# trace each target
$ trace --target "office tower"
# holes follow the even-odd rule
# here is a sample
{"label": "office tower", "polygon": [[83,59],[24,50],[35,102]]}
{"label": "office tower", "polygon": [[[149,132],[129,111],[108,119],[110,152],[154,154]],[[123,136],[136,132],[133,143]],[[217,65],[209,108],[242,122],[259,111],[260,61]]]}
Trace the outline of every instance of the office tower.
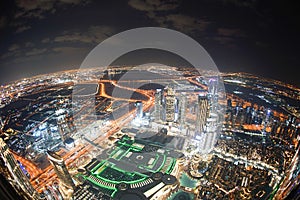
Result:
{"label": "office tower", "polygon": [[[1,115],[0,116],[0,128],[2,131],[2,128],[4,125]],[[1,114],[1,113],[0,112],[0,114]]]}
{"label": "office tower", "polygon": [[143,115],[143,103],[140,101],[138,101],[135,103],[136,109],[137,107],[136,112],[136,118],[138,119],[142,119]]}
{"label": "office tower", "polygon": [[156,89],[155,98],[155,104],[154,117],[156,121],[160,120],[161,103],[161,89]]}
{"label": "office tower", "polygon": [[166,101],[166,121],[169,122],[173,122],[175,119],[175,91],[170,87],[167,88]]}
{"label": "office tower", "polygon": [[160,89],[156,89],[155,98],[155,104],[154,117],[156,121],[159,121],[161,118],[162,100],[162,90]]}
{"label": "office tower", "polygon": [[54,113],[56,114],[56,118],[58,129],[58,131],[60,135],[62,141],[65,142],[66,138],[68,138],[68,135],[71,131],[68,125],[66,118],[67,112],[63,109],[59,109]]}
{"label": "office tower", "polygon": [[75,187],[74,183],[71,177],[65,164],[63,159],[58,155],[55,152],[47,151],[48,158],[51,164],[52,164],[55,171],[57,175],[63,186],[67,188],[68,189],[74,189]]}
{"label": "office tower", "polygon": [[162,121],[166,121],[166,100],[165,96],[162,96],[161,107],[160,115],[161,113],[160,117]]}
{"label": "office tower", "polygon": [[245,110],[244,116],[245,114],[244,118],[245,116],[245,122],[244,120],[245,124],[251,124],[251,117],[252,119],[251,112],[251,107],[249,106],[247,106]]}
{"label": "office tower", "polygon": [[200,139],[199,152],[203,154],[210,153],[213,149],[217,139],[218,135],[217,128],[218,124],[218,115],[213,113],[211,113],[209,117],[208,119],[207,117],[207,124],[204,132],[200,135]]}
{"label": "office tower", "polygon": [[62,141],[64,142],[66,138],[64,129],[62,124],[58,122],[57,127],[58,125],[58,132],[60,136]]}
{"label": "office tower", "polygon": [[179,99],[177,98],[175,98],[174,109],[174,122],[177,122],[179,118]]}
{"label": "office tower", "polygon": [[7,145],[3,140],[4,139],[0,138],[0,155],[12,176],[12,177],[17,184],[22,190],[25,193],[31,198],[34,199],[40,199],[40,197],[36,190],[33,187],[30,182],[28,178],[23,172],[19,164],[10,151]]}
{"label": "office tower", "polygon": [[186,118],[186,112],[187,104],[187,100],[186,93],[184,92],[182,93],[181,93],[179,102],[180,116],[179,114],[180,120],[180,125],[183,126],[184,126]]}
{"label": "office tower", "polygon": [[211,112],[217,112],[218,100],[218,93],[219,87],[218,89],[219,81],[219,77],[211,77],[208,82],[208,94],[210,101]]}
{"label": "office tower", "polygon": [[271,108],[270,110],[269,108],[265,110],[264,114],[264,118],[262,122],[263,128],[263,132],[265,132],[267,127],[270,125],[272,113]]}
{"label": "office tower", "polygon": [[209,106],[208,99],[206,94],[199,94],[198,97],[198,99],[196,111],[196,122],[195,129],[196,135],[197,135],[203,132],[206,121],[208,116],[209,110]]}

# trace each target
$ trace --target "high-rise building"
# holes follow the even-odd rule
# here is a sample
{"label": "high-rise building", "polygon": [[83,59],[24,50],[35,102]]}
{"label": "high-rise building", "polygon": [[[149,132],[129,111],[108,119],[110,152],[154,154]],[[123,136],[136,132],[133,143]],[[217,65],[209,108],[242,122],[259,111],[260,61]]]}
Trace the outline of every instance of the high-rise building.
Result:
{"label": "high-rise building", "polygon": [[[166,98],[163,94],[162,96],[161,105],[160,118],[162,121],[166,121]],[[164,92],[161,93],[164,94]]]}
{"label": "high-rise building", "polygon": [[162,91],[161,89],[157,89],[155,95],[155,106],[154,115],[155,121],[159,121],[161,118],[161,111],[162,107],[161,109],[162,105],[161,103],[162,99],[161,100],[162,96]]}
{"label": "high-rise building", "polygon": [[201,135],[201,141],[199,147],[201,153],[208,153],[212,151],[216,142],[218,135],[217,128],[218,124],[218,115],[214,113],[211,113],[209,117],[207,119],[207,124],[205,128],[205,130]]}
{"label": "high-rise building", "polygon": [[207,83],[208,89],[208,94],[210,101],[210,105],[212,113],[213,112],[217,112],[218,98],[219,82],[219,77],[211,77],[208,81],[208,85]]}
{"label": "high-rise building", "polygon": [[218,82],[218,77],[212,77],[214,78],[210,78],[208,82],[208,89],[209,93],[213,95],[217,94]]}
{"label": "high-rise building", "polygon": [[175,91],[170,87],[167,88],[166,101],[166,121],[169,122],[173,122],[175,119]]}
{"label": "high-rise building", "polygon": [[61,109],[60,109],[56,111],[56,118],[58,129],[58,131],[60,135],[62,141],[65,142],[66,139],[69,138],[70,135],[73,130],[74,132],[74,125],[73,128],[71,124],[68,120],[68,114],[65,110]]}
{"label": "high-rise building", "polygon": [[138,101],[135,103],[136,109],[137,107],[136,112],[136,118],[141,119],[142,119],[143,115],[143,103],[140,101]]}
{"label": "high-rise building", "polygon": [[184,92],[180,94],[179,106],[180,112],[179,110],[180,114],[179,116],[180,118],[180,124],[182,127],[185,123],[186,118],[187,102],[187,97],[185,92]]}
{"label": "high-rise building", "polygon": [[2,128],[4,125],[1,115],[0,116],[0,130],[2,130]]}
{"label": "high-rise building", "polygon": [[174,122],[178,122],[179,116],[179,99],[177,98],[175,98],[174,109]]}
{"label": "high-rise building", "polygon": [[206,94],[199,94],[198,97],[198,102],[196,110],[196,125],[195,129],[196,135],[201,134],[203,132],[205,125],[209,112],[209,106],[208,99]]}
{"label": "high-rise building", "polygon": [[3,140],[4,139],[0,138],[0,155],[9,171],[11,173],[12,177],[17,184],[22,190],[25,193],[31,198],[34,199],[40,199],[40,195],[38,193],[33,187],[30,182],[28,178],[24,173],[21,168],[19,164],[13,155],[10,151],[7,145]]}
{"label": "high-rise building", "polygon": [[57,154],[55,152],[47,151],[48,158],[51,164],[52,164],[55,171],[57,175],[63,186],[67,188],[68,189],[74,189],[75,187],[75,185],[67,168],[63,159]]}

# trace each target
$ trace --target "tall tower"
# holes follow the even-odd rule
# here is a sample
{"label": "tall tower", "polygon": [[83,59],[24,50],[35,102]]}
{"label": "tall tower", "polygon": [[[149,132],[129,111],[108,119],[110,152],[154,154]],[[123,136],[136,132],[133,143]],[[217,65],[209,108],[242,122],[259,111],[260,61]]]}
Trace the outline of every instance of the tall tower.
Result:
{"label": "tall tower", "polygon": [[265,117],[263,121],[263,125],[264,125],[263,129],[265,132],[267,127],[270,123],[272,118],[272,113],[271,109],[267,108],[269,109],[266,109],[265,113]]}
{"label": "tall tower", "polygon": [[141,101],[137,101],[135,104],[136,108],[137,108],[136,113],[136,118],[141,119],[142,119],[143,115],[143,103]]}
{"label": "tall tower", "polygon": [[212,151],[216,142],[218,136],[217,127],[218,119],[218,115],[214,113],[210,113],[210,115],[207,119],[206,127],[205,132],[201,134],[201,141],[199,146],[201,154],[202,153],[208,153]]}
{"label": "tall tower", "polygon": [[197,134],[201,134],[203,132],[204,128],[209,112],[209,106],[208,99],[206,95],[207,94],[199,94],[198,99],[198,103],[196,117],[196,129],[195,131]]}
{"label": "tall tower", "polygon": [[67,168],[63,159],[58,155],[55,152],[47,151],[48,158],[54,169],[62,185],[61,184],[62,193],[65,195],[63,196],[68,196],[72,195],[70,193],[74,190],[75,186],[75,185]]}
{"label": "tall tower", "polygon": [[161,118],[161,108],[162,110],[161,106],[162,108],[161,104],[162,98],[161,100],[162,94],[161,96],[162,91],[161,89],[157,89],[155,95],[155,106],[154,115],[155,121],[159,121]]}
{"label": "tall tower", "polygon": [[28,178],[23,172],[20,166],[17,161],[14,157],[12,153],[10,151],[7,145],[3,140],[4,139],[0,138],[0,155],[9,171],[11,173],[12,177],[17,184],[22,190],[25,193],[31,198],[34,199],[40,199],[40,197],[38,193],[33,187],[30,182]]}
{"label": "tall tower", "polygon": [[184,91],[182,94],[181,92],[180,98],[179,105],[180,103],[179,107],[180,111],[180,125],[183,126],[184,126],[186,118],[186,113],[187,103],[187,99],[186,94]]}
{"label": "tall tower", "polygon": [[173,122],[175,119],[175,91],[170,87],[167,88],[166,103],[166,121],[169,122]]}
{"label": "tall tower", "polygon": [[219,77],[211,77],[208,81],[208,94],[210,98],[211,110],[211,112],[215,112],[217,111],[218,99],[218,93],[219,87],[218,89],[219,83]]}
{"label": "tall tower", "polygon": [[[0,116],[0,129],[1,131],[4,125],[1,115]],[[0,114],[1,114],[1,113],[0,112]]]}

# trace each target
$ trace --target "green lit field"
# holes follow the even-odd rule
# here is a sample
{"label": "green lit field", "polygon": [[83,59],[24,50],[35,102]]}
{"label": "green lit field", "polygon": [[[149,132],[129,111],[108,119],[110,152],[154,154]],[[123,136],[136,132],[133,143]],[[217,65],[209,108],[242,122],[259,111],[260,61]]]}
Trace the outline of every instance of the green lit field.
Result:
{"label": "green lit field", "polygon": [[172,171],[176,163],[176,159],[174,151],[166,149],[156,144],[147,144],[146,142],[136,141],[125,135],[120,140],[116,142],[114,147],[105,152],[106,159],[99,160],[94,160],[85,167],[88,173],[81,176],[86,180],[99,188],[103,192],[113,197],[118,190],[120,190],[119,186],[126,183],[126,187],[133,188],[141,188],[154,183],[154,180],[150,177],[155,173],[160,172],[163,174],[170,174]]}

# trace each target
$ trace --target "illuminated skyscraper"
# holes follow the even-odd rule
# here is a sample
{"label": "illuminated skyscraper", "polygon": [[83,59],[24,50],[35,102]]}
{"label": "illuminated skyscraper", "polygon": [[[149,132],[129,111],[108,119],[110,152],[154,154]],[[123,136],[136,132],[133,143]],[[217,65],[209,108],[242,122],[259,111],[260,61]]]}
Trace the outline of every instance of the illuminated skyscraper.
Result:
{"label": "illuminated skyscraper", "polygon": [[218,99],[218,93],[219,87],[218,89],[219,83],[219,77],[213,77],[208,80],[208,94],[210,101],[211,112],[215,112],[217,111]]}
{"label": "illuminated skyscraper", "polygon": [[174,109],[174,122],[178,122],[179,116],[179,99],[177,98],[175,98]]}
{"label": "illuminated skyscraper", "polygon": [[140,101],[139,101],[135,103],[136,109],[137,107],[136,114],[136,118],[141,119],[143,116],[143,103]]}
{"label": "illuminated skyscraper", "polygon": [[56,111],[56,117],[58,128],[59,133],[63,142],[68,138],[71,133],[71,127],[67,120],[68,113],[63,109],[60,109]]}
{"label": "illuminated skyscraper", "polygon": [[157,89],[155,95],[155,104],[154,117],[156,121],[159,121],[161,118],[161,103],[162,91],[161,89]]}
{"label": "illuminated skyscraper", "polygon": [[182,93],[181,93],[179,102],[180,116],[180,123],[182,127],[185,123],[186,116],[187,100],[186,93],[184,92]]}
{"label": "illuminated skyscraper", "polygon": [[201,141],[199,146],[201,154],[202,153],[208,153],[212,151],[216,142],[218,135],[217,128],[218,124],[218,115],[213,113],[210,113],[210,115],[207,119],[206,126],[204,131],[201,135]]}
{"label": "illuminated skyscraper", "polygon": [[1,115],[0,118],[0,130],[2,130],[2,128],[4,125]]}
{"label": "illuminated skyscraper", "polygon": [[215,78],[210,78],[208,82],[208,92],[212,95],[213,95],[217,94],[218,84],[218,77],[213,77]]}
{"label": "illuminated skyscraper", "polygon": [[[53,152],[49,151],[47,153],[50,163],[52,164],[55,171],[58,177],[62,184],[62,186],[66,188],[67,189],[74,189],[75,187],[74,183],[71,177],[65,164],[63,159],[60,156]],[[62,188],[64,194],[66,193],[64,190],[64,188]]]}
{"label": "illuminated skyscraper", "polygon": [[175,91],[170,87],[167,88],[166,103],[166,121],[169,122],[173,122],[175,119]]}
{"label": "illuminated skyscraper", "polygon": [[4,142],[2,138],[0,138],[0,154],[5,164],[12,176],[12,177],[17,184],[22,190],[27,195],[31,198],[34,199],[40,199],[40,197],[36,190],[33,187],[30,182],[28,178],[23,172],[19,164],[10,151],[6,143]]}
{"label": "illuminated skyscraper", "polygon": [[195,129],[196,135],[201,134],[203,132],[204,128],[209,112],[209,106],[208,99],[206,95],[207,94],[199,94],[198,99],[198,103],[196,112],[196,127]]}

